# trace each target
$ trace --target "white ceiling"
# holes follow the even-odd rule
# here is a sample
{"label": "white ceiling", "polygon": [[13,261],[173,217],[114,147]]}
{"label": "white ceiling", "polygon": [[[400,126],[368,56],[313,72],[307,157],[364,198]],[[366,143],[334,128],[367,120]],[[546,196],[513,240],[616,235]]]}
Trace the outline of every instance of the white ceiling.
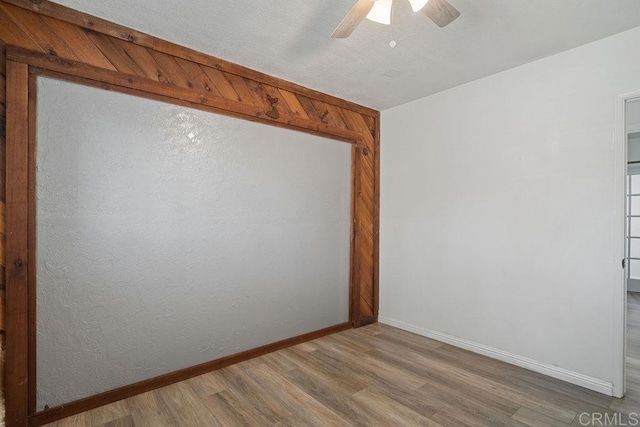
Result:
{"label": "white ceiling", "polygon": [[[640,25],[640,0],[449,0],[461,13],[461,17],[441,30],[421,13],[412,13],[407,0],[394,0],[394,25],[386,26],[364,20],[349,39],[330,39],[331,33],[356,0],[108,0],[56,0],[62,4],[218,57],[340,97],[382,110],[599,39]],[[398,42],[395,48],[388,47],[391,40]]]}

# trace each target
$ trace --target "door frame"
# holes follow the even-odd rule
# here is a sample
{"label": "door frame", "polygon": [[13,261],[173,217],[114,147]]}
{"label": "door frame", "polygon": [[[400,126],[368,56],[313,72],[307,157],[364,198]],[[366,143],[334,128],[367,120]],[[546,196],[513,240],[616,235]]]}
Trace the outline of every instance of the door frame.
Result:
{"label": "door frame", "polygon": [[[615,96],[615,104],[614,161],[615,165],[615,174],[614,178],[615,198],[614,216],[616,223],[614,234],[614,262],[619,263],[627,258],[626,231],[627,196],[626,198],[627,160],[626,102],[640,97],[640,89]],[[627,286],[626,279],[628,266],[626,262],[623,269],[617,269],[615,281],[613,300],[614,304],[613,311],[613,366],[612,393],[614,397],[622,398],[626,391],[626,355],[627,335],[626,331],[627,301]]]}

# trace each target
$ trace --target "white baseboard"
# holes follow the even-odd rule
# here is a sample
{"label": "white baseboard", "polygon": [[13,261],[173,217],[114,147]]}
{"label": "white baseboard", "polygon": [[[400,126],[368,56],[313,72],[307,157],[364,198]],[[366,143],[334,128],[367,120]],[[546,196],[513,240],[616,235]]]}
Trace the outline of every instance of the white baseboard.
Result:
{"label": "white baseboard", "polygon": [[461,348],[508,363],[580,386],[611,396],[613,393],[613,387],[612,383],[555,366],[539,362],[534,360],[460,338],[444,333],[424,328],[401,321],[383,316],[379,316],[378,321],[382,323]]}

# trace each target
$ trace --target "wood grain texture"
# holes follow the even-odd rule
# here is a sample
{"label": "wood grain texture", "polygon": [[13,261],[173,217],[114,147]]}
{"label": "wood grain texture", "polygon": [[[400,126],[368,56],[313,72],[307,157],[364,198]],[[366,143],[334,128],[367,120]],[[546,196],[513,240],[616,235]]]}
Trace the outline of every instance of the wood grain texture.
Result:
{"label": "wood grain texture", "polygon": [[55,75],[59,78],[94,86],[110,90],[118,90],[136,95],[155,99],[162,97],[169,102],[176,103],[187,102],[193,107],[282,127],[286,127],[330,137],[346,141],[354,141],[360,137],[359,133],[338,128],[332,128],[323,123],[314,122],[294,116],[290,116],[283,113],[278,119],[273,119],[264,114],[265,110],[253,104],[202,95],[202,93],[190,88],[182,88],[171,85],[167,85],[144,77],[135,77],[81,63],[60,58],[56,56],[9,46],[7,50],[7,59],[26,63],[40,70],[40,74]]}
{"label": "wood grain texture", "polygon": [[376,110],[363,106],[277,78],[222,59],[201,53],[111,22],[46,0],[41,1],[21,0],[1,0],[5,3],[35,12],[43,16],[70,23],[78,27],[97,32],[147,48],[214,68],[229,73],[249,78],[253,80],[307,96],[316,99],[369,116],[375,117],[379,114]]}
{"label": "wood grain texture", "polygon": [[80,60],[73,52],[62,38],[61,38],[50,28],[42,17],[36,14],[31,13],[25,9],[8,7],[6,4],[0,4],[0,10],[6,15],[26,33],[28,33],[32,40],[38,45],[41,50],[50,54],[57,55],[71,59]]}
{"label": "wood grain texture", "polygon": [[0,9],[0,28],[2,28],[2,41],[6,44],[18,44],[28,49],[39,50],[40,48],[24,30],[8,15],[4,9]]}
{"label": "wood grain texture", "polygon": [[[6,282],[5,277],[5,240],[6,226],[5,203],[6,199],[5,195],[6,163],[6,79],[6,46],[0,42],[0,329],[4,331],[6,327],[5,320],[5,286]],[[4,347],[5,334],[0,335],[0,346]]]}
{"label": "wood grain texture", "polygon": [[[135,426],[158,425],[369,425],[480,426],[559,426],[580,425],[579,415],[583,413],[609,415],[619,412],[619,425],[631,425],[631,411],[637,411],[640,380],[631,373],[628,398],[616,399],[536,373],[382,324],[375,324],[363,328],[347,330],[294,346],[206,374],[158,391],[123,400],[130,411],[112,415],[122,418],[130,415]],[[630,302],[631,314],[640,313],[640,296]],[[95,417],[94,410],[84,414],[81,424]],[[70,421],[62,420],[51,427],[66,426]],[[640,346],[640,341],[630,341],[630,346]]]}
{"label": "wood grain texture", "polygon": [[[6,88],[7,60],[30,65],[32,71],[81,83],[230,115],[277,126],[286,127],[353,143],[357,148],[354,152],[353,205],[353,231],[351,281],[352,296],[350,319],[355,327],[377,321],[377,266],[379,182],[379,115],[377,111],[212,57],[47,1],[0,0],[0,171],[0,254],[4,254],[0,263],[0,294],[9,280],[6,275],[15,273],[5,269],[5,261],[11,257],[3,237],[17,225],[8,222],[4,177],[15,175],[5,173]],[[135,415],[121,418],[124,424],[136,419]],[[20,375],[16,373],[7,380],[16,382]],[[18,315],[26,308],[15,308]],[[11,45],[9,60],[6,45]],[[220,401],[220,406],[232,400]],[[29,353],[34,353],[34,342]]]}
{"label": "wood grain texture", "polygon": [[7,239],[5,256],[8,267],[6,277],[6,342],[7,346],[6,357],[6,422],[8,426],[25,424],[27,419],[28,357],[28,311],[26,302],[28,297],[27,275],[28,267],[27,235],[28,215],[27,209],[28,189],[28,65],[8,61],[6,66],[7,76],[7,141],[6,164],[7,176],[12,178],[7,182],[6,195],[6,226],[9,233],[16,238]]}

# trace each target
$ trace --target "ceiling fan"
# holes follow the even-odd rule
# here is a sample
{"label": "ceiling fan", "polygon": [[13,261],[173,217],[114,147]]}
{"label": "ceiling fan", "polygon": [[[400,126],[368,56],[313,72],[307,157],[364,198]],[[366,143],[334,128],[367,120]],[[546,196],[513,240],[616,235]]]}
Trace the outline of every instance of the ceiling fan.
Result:
{"label": "ceiling fan", "polygon": [[[392,0],[358,0],[357,2],[342,20],[332,35],[332,38],[345,38],[349,36],[365,17],[373,21],[388,25],[391,23],[391,16]],[[460,16],[460,12],[446,0],[409,0],[414,12],[421,11],[437,25],[443,27],[449,24]]]}

